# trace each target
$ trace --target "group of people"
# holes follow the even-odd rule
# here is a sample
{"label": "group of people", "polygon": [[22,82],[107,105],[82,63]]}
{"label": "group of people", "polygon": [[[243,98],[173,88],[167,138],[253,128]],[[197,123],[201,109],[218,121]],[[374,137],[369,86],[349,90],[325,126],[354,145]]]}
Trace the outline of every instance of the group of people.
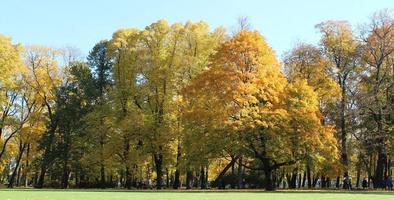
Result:
{"label": "group of people", "polygon": [[[393,190],[393,181],[391,176],[386,176],[382,185],[384,189],[391,190]],[[347,174],[345,174],[343,182],[343,189],[350,190],[352,189],[352,181],[351,177]],[[361,185],[363,189],[368,189],[369,187],[369,182],[368,178],[364,177],[364,178]]]}

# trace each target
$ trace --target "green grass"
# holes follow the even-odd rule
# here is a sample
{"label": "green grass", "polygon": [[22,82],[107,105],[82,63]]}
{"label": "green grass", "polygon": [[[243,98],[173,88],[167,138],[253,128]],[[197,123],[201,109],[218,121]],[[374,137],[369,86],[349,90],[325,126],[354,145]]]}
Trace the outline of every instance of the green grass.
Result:
{"label": "green grass", "polygon": [[115,191],[85,190],[0,190],[0,200],[159,200],[239,200],[342,200],[394,200],[394,193],[390,192],[329,192],[323,191],[317,192],[313,191],[291,192],[150,192],[128,191]]}

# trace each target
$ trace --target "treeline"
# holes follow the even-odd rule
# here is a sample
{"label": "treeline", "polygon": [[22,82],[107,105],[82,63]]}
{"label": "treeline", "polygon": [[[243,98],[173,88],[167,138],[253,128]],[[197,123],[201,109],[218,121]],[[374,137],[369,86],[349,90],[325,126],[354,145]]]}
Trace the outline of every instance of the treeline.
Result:
{"label": "treeline", "polygon": [[394,128],[394,19],[392,13],[384,9],[373,15],[368,22],[355,31],[347,21],[325,21],[315,26],[322,36],[318,45],[300,43],[286,53],[280,61],[259,32],[251,30],[245,20],[241,20],[239,29],[230,35],[222,28],[211,30],[206,22],[169,24],[162,19],[142,29],[127,28],[116,31],[111,39],[97,42],[86,59],[80,57],[77,50],[72,48],[56,49],[36,45],[24,46],[12,44],[10,37],[0,36],[0,182],[9,187],[106,188],[203,188],[262,188],[273,190],[278,187],[299,188],[341,188],[343,178],[355,177],[353,182],[358,187],[362,178],[367,177],[371,188],[384,188],[392,172]]}

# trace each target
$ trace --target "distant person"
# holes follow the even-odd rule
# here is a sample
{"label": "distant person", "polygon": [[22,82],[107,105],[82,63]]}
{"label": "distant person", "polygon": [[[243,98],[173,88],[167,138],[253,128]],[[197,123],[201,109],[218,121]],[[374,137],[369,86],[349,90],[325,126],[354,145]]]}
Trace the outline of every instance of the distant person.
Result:
{"label": "distant person", "polygon": [[345,174],[345,177],[343,181],[343,189],[350,190],[352,189],[351,178],[348,174]]}
{"label": "distant person", "polygon": [[368,187],[368,180],[365,176],[362,182],[362,185],[363,189],[367,189]]}

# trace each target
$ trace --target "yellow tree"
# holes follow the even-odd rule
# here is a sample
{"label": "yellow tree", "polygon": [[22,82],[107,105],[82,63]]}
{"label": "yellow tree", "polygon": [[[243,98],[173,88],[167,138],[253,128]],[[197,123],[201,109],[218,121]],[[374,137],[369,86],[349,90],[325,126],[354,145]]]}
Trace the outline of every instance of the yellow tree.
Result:
{"label": "yellow tree", "polygon": [[27,68],[26,76],[24,77],[25,83],[31,88],[36,104],[44,106],[42,111],[45,117],[45,122],[48,124],[45,133],[40,139],[42,143],[43,155],[40,163],[41,165],[40,174],[37,187],[42,187],[44,183],[45,175],[48,168],[53,162],[54,158],[50,156],[53,145],[55,133],[58,126],[59,118],[56,114],[56,91],[63,79],[63,73],[57,61],[61,52],[47,47],[36,45],[26,47],[26,50],[24,54],[24,58]]}
{"label": "yellow tree", "polygon": [[163,20],[159,20],[142,30],[132,29],[119,30],[114,34],[109,46],[115,61],[114,72],[115,88],[114,93],[123,113],[129,112],[130,115],[140,115],[145,123],[145,129],[150,131],[133,133],[133,137],[143,143],[145,151],[152,155],[157,181],[157,189],[162,187],[163,167],[171,162],[174,141],[179,141],[179,113],[177,97],[181,88],[197,73],[206,65],[208,56],[213,50],[214,44],[220,39],[220,33],[214,34],[209,33],[208,26],[204,23],[169,24]]}
{"label": "yellow tree", "polygon": [[[220,45],[217,51],[211,58],[210,68],[199,75],[191,83],[185,91],[185,98],[188,104],[192,105],[189,110],[190,120],[194,120],[199,126],[209,128],[213,134],[225,134],[215,137],[224,141],[230,138],[233,147],[236,143],[238,147],[260,163],[256,169],[264,170],[265,175],[265,189],[270,190],[274,189],[273,172],[281,166],[294,164],[304,158],[306,152],[313,153],[317,156],[323,156],[323,150],[330,152],[335,151],[335,143],[332,139],[334,134],[331,129],[322,125],[318,104],[317,93],[303,81],[289,84],[279,69],[279,64],[272,50],[258,32],[254,32],[243,30],[229,40]],[[326,131],[316,131],[322,129]]]}
{"label": "yellow tree", "polygon": [[24,70],[24,66],[21,57],[23,49],[20,45],[13,45],[10,38],[8,38],[0,34],[0,107],[0,163],[10,140],[16,135],[26,121],[28,116],[23,113],[20,108],[23,96],[21,89],[22,85],[21,76]]}
{"label": "yellow tree", "polygon": [[[322,112],[322,123],[326,124],[335,125],[335,117],[336,113],[334,109],[340,97],[340,89],[339,85],[331,74],[331,68],[329,60],[324,56],[320,49],[312,45],[301,43],[285,54],[284,59],[284,65],[286,76],[291,83],[302,80],[306,80],[309,86],[311,86],[318,95],[320,111]],[[312,187],[311,172],[312,167],[322,167],[327,166],[327,162],[321,163],[312,163],[312,157],[306,159],[306,169],[303,174],[308,178],[308,187]],[[323,171],[321,176],[327,175],[328,171]],[[334,166],[336,164],[330,163]],[[340,168],[338,166],[333,168]]]}

